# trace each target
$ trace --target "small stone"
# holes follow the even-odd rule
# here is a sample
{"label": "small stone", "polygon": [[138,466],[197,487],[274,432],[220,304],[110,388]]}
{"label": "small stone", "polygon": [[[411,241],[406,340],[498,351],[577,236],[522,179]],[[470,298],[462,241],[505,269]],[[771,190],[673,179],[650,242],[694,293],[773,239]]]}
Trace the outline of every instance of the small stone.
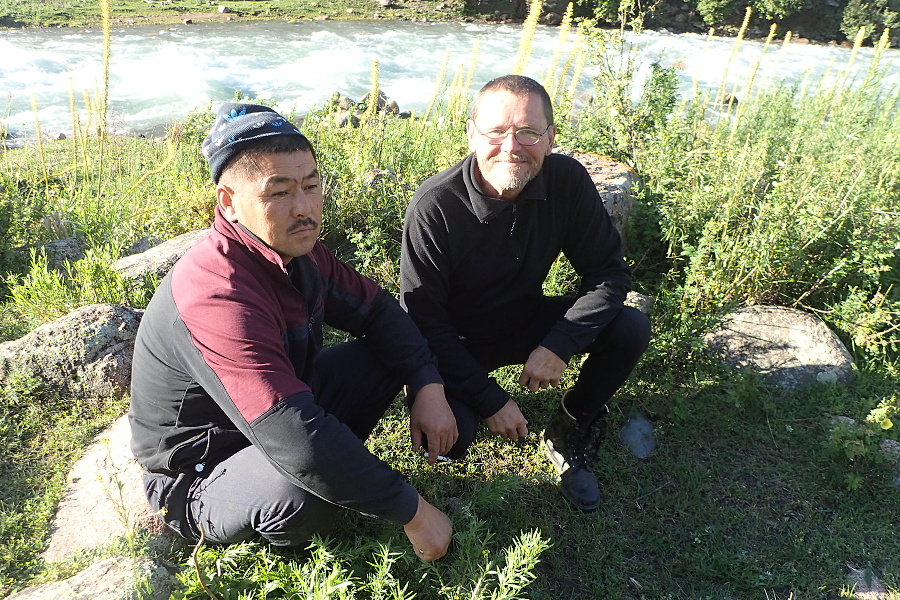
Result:
{"label": "small stone", "polygon": [[219,5],[218,10],[219,13],[228,13],[232,11],[226,6],[224,5]]}
{"label": "small stone", "polygon": [[638,412],[633,414],[620,432],[620,440],[631,452],[636,457],[642,459],[649,457],[657,448],[657,443],[653,436],[653,426],[645,416]]}
{"label": "small stone", "polygon": [[838,374],[832,370],[820,372],[816,376],[816,380],[821,383],[826,384],[833,384],[838,382]]}

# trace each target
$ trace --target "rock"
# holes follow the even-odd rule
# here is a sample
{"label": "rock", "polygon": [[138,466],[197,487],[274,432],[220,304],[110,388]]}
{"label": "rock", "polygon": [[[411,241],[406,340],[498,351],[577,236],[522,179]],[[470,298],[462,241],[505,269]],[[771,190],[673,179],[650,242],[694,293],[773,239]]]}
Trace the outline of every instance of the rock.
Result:
{"label": "rock", "polygon": [[900,488],[900,442],[890,439],[883,439],[880,444],[880,452],[892,466],[893,470],[891,485],[896,488]]}
{"label": "rock", "polygon": [[228,6],[223,5],[219,5],[218,8],[218,12],[223,14],[228,13],[232,12],[231,11]]}
{"label": "rock", "polygon": [[746,307],[725,316],[722,324],[704,337],[708,348],[727,364],[740,371],[752,370],[761,374],[766,381],[782,388],[796,388],[818,383],[848,382],[852,377],[853,371],[852,357],[837,337],[819,319],[797,310],[773,306]]}
{"label": "rock", "polygon": [[164,242],[164,240],[154,237],[144,236],[126,248],[122,249],[121,256],[128,256],[145,252],[151,248]]}
{"label": "rock", "polygon": [[562,20],[562,16],[555,12],[549,12],[543,16],[543,23],[548,26],[557,26],[561,24]]}
{"label": "rock", "polygon": [[852,591],[852,598],[859,600],[889,600],[895,597],[894,594],[890,593],[880,581],[871,569],[860,569],[848,564],[848,571],[846,578],[847,585]]}
{"label": "rock", "polygon": [[67,559],[80,550],[110,546],[119,538],[139,529],[158,537],[174,539],[174,535],[150,508],[143,490],[141,469],[130,451],[131,431],[125,414],[95,438],[69,472],[66,489],[60,501],[50,532],[50,542],[43,554],[44,561],[51,562]]}
{"label": "rock", "polygon": [[113,268],[129,280],[139,280],[144,274],[152,273],[161,278],[165,276],[175,263],[194,245],[208,234],[209,229],[202,229],[181,235],[151,248],[141,253],[123,257],[116,262]]}
{"label": "rock", "polygon": [[[65,580],[32,586],[7,597],[7,600],[164,600],[170,597],[175,588],[175,579],[163,565],[146,557],[128,558],[123,557],[106,559]],[[151,591],[149,595],[142,594],[140,588],[141,582],[147,582]]]}
{"label": "rock", "polygon": [[62,141],[67,139],[67,135],[64,133],[59,133],[56,139],[58,141]]}
{"label": "rock", "polygon": [[86,246],[84,241],[78,238],[70,237],[65,238],[53,240],[43,245],[43,249],[48,261],[48,266],[53,269],[62,273],[66,272],[66,263],[73,264],[85,256]]}
{"label": "rock", "polygon": [[360,123],[359,117],[358,117],[349,111],[341,111],[334,113],[331,117],[332,125],[339,127],[346,127],[344,126],[358,127]]}
{"label": "rock", "polygon": [[643,459],[648,457],[657,449],[657,443],[653,435],[653,426],[642,413],[637,412],[630,416],[626,424],[622,429],[620,433],[620,440],[630,451],[635,457]]}
{"label": "rock", "polygon": [[393,0],[377,0],[378,5],[384,8],[391,8],[393,5]]}
{"label": "rock", "polygon": [[627,295],[623,305],[629,306],[638,310],[648,316],[652,311],[655,300],[653,297],[647,296],[631,290]]}
{"label": "rock", "polygon": [[59,319],[41,326],[19,340],[0,344],[0,379],[16,371],[37,378],[63,395],[93,398],[120,398],[129,391],[133,346],[141,313],[125,307],[110,305],[89,305],[80,308]]}
{"label": "rock", "polygon": [[192,19],[185,19],[182,22],[183,24],[188,25],[194,24]]}
{"label": "rock", "polygon": [[586,168],[602,199],[606,209],[612,218],[614,225],[625,243],[625,225],[634,208],[633,190],[639,178],[634,169],[609,157],[593,153],[583,153],[564,148],[556,148],[552,151],[575,157]]}
{"label": "rock", "polygon": [[[384,110],[387,104],[388,100],[387,96],[383,91],[379,90],[378,93],[375,108],[378,112]],[[371,92],[365,94],[362,98],[359,103],[360,107],[364,110],[368,107],[370,102]]]}

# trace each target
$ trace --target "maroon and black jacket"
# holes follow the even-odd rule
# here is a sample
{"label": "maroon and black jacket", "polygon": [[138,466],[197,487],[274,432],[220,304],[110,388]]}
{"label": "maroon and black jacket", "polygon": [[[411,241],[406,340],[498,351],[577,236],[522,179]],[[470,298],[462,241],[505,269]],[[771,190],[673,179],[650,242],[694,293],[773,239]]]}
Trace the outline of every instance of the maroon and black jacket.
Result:
{"label": "maroon and black jacket", "polygon": [[211,233],[187,253],[164,279],[145,312],[137,336],[134,354],[130,416],[133,454],[144,469],[173,476],[202,462],[215,461],[253,444],[292,482],[335,504],[405,525],[416,513],[417,493],[396,471],[370,453],[349,428],[319,408],[307,383],[314,359],[322,348],[322,324],[326,323],[363,339],[390,368],[401,374],[413,395],[426,384],[440,381],[433,356],[416,327],[390,294],[340,261],[320,241],[307,256],[295,258],[285,268],[277,253],[241,226],[226,220],[218,210]]}

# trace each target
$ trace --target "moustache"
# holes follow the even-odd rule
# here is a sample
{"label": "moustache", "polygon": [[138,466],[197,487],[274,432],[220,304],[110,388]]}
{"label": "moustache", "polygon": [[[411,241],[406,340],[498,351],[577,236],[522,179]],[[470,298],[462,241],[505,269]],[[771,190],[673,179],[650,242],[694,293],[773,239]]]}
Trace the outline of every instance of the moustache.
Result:
{"label": "moustache", "polygon": [[319,223],[311,217],[306,218],[297,220],[289,229],[289,233],[293,233],[303,229],[314,228],[318,227]]}
{"label": "moustache", "polygon": [[499,154],[489,159],[489,162],[501,162],[516,161],[533,162],[530,156],[526,154],[522,153],[517,153],[507,153]]}

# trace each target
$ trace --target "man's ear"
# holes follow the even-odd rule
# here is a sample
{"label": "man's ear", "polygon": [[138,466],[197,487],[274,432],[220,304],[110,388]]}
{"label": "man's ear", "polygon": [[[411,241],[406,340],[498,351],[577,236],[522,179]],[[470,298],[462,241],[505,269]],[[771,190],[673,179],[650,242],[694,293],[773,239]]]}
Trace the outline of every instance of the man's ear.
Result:
{"label": "man's ear", "polygon": [[473,153],[475,149],[473,141],[474,140],[474,136],[477,132],[475,130],[474,122],[471,118],[466,121],[466,135],[467,133],[469,151]]}
{"label": "man's ear", "polygon": [[234,190],[221,183],[217,185],[216,192],[218,206],[227,220],[234,222],[238,222],[238,217],[234,201]]}
{"label": "man's ear", "polygon": [[546,151],[545,156],[549,156],[551,154],[554,147],[554,142],[557,129],[555,124],[552,124],[548,132],[548,139],[549,143]]}

